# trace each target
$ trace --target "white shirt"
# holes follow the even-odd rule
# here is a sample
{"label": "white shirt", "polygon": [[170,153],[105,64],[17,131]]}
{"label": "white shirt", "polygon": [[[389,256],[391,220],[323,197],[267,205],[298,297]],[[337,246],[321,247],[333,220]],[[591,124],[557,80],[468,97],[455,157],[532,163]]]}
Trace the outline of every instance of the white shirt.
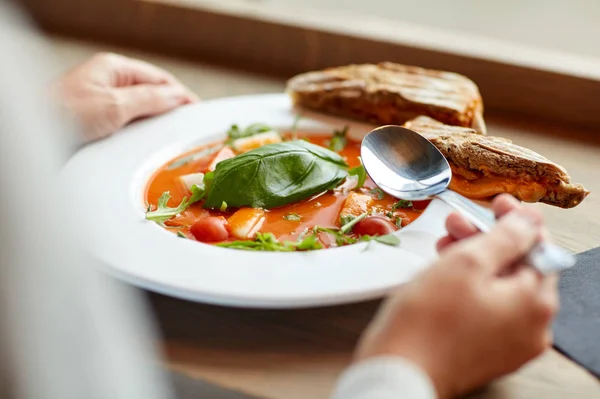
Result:
{"label": "white shirt", "polygon": [[422,370],[412,363],[398,357],[379,357],[360,362],[352,366],[343,373],[336,386],[332,399],[435,399],[437,395],[430,379]]}

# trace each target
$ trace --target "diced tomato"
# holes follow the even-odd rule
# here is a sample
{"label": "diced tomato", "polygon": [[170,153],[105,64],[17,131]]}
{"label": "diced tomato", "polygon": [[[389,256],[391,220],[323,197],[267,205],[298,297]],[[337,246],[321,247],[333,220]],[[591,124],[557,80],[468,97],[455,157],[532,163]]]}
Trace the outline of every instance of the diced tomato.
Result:
{"label": "diced tomato", "polygon": [[230,236],[226,227],[227,223],[226,218],[219,216],[208,216],[200,219],[193,224],[190,231],[197,240],[203,242],[219,242],[225,240]]}
{"label": "diced tomato", "polygon": [[232,158],[236,155],[230,147],[226,146],[219,151],[217,153],[210,164],[208,168],[209,171],[214,171],[218,163],[224,160]]}
{"label": "diced tomato", "polygon": [[369,216],[355,224],[352,230],[352,232],[360,236],[364,235],[368,235],[372,236],[379,235],[379,236],[389,234],[399,229],[392,223],[386,218],[381,216]]}

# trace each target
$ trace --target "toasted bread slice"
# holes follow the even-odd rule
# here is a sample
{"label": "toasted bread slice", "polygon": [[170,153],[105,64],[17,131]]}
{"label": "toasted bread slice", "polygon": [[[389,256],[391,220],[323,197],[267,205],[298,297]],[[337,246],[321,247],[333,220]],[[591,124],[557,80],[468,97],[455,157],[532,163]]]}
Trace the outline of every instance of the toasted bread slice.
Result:
{"label": "toasted bread slice", "polygon": [[432,70],[387,62],[376,64],[351,65],[299,74],[288,81],[287,89],[295,105],[320,112],[378,124],[391,124],[400,125],[420,115],[425,115],[449,125],[471,127],[484,135],[486,130],[483,118],[483,103],[478,89],[474,82],[464,76],[454,73]]}
{"label": "toasted bread slice", "polygon": [[423,135],[437,147],[450,163],[453,173],[450,189],[473,199],[485,199],[501,193],[509,193],[526,202],[541,202],[564,208],[571,208],[579,204],[589,193],[582,185],[571,183],[569,176],[564,168],[533,151],[516,145],[507,139],[476,134],[474,130],[445,125],[427,117],[419,117],[408,122],[404,126]]}

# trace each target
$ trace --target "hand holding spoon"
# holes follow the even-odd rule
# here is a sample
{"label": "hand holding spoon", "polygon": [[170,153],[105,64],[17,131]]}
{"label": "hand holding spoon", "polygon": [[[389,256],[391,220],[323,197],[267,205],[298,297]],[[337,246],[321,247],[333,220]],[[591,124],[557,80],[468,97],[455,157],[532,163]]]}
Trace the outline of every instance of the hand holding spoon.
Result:
{"label": "hand holding spoon", "polygon": [[[362,162],[371,179],[385,192],[397,198],[407,200],[422,200],[432,198],[440,199],[461,213],[480,230],[484,232],[489,231],[496,222],[493,212],[476,204],[463,196],[448,189],[452,174],[449,163],[437,148],[423,136],[411,130],[398,126],[382,126],[369,133],[363,140],[361,147]],[[544,274],[560,271],[575,265],[575,257],[558,246],[547,242],[541,242],[531,251],[525,262]]]}

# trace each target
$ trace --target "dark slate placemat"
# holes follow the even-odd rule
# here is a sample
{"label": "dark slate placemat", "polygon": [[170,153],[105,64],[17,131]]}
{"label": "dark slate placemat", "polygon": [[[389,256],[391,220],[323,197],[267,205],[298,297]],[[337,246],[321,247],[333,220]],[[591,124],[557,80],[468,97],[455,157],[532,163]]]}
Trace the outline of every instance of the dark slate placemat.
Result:
{"label": "dark slate placemat", "polygon": [[203,380],[195,379],[174,371],[170,371],[169,376],[176,399],[259,399],[258,397],[250,396],[237,391],[232,390],[221,387]]}
{"label": "dark slate placemat", "polygon": [[553,326],[555,348],[600,378],[600,247],[599,247],[577,255],[578,261],[576,266],[562,273],[559,284],[560,298],[560,309]]}

